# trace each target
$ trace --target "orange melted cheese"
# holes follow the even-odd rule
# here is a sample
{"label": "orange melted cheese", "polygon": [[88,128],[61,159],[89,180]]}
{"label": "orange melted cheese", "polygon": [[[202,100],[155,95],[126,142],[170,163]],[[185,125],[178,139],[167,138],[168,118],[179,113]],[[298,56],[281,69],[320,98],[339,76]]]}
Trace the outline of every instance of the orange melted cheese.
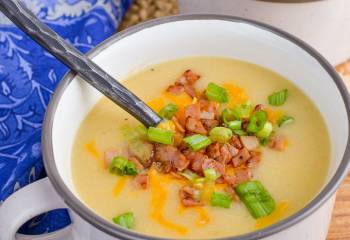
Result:
{"label": "orange melted cheese", "polygon": [[241,88],[231,83],[225,83],[221,85],[228,91],[229,97],[229,106],[231,107],[238,104],[242,104],[247,102],[248,101],[248,97],[244,90]]}
{"label": "orange melted cheese", "polygon": [[123,189],[125,186],[127,182],[127,177],[120,177],[114,187],[112,191],[114,197],[118,197],[120,193]]}
{"label": "orange melted cheese", "polygon": [[178,233],[179,234],[184,235],[188,232],[187,228],[181,225],[172,222],[168,220],[164,217],[163,212],[168,195],[168,194],[164,185],[165,184],[169,182],[168,178],[163,177],[159,174],[153,169],[152,168],[149,172],[150,177],[151,195],[151,218],[158,222],[162,227],[172,230]]}
{"label": "orange melted cheese", "polygon": [[286,211],[288,207],[288,203],[286,202],[282,202],[278,204],[276,208],[273,213],[265,217],[261,218],[256,221],[256,225],[255,225],[257,229],[261,229],[279,221],[280,220],[285,216]]}
{"label": "orange melted cheese", "polygon": [[85,147],[87,151],[97,162],[101,168],[106,169],[107,169],[107,165],[105,161],[103,159],[100,153],[96,148],[96,143],[95,141],[91,141],[91,142],[85,144]]}

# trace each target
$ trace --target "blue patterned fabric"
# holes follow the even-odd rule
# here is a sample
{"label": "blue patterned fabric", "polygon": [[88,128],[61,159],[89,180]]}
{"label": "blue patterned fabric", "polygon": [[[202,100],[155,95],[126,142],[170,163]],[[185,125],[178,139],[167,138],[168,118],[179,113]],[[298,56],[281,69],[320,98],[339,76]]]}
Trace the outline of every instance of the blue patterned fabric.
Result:
{"label": "blue patterned fabric", "polygon": [[[40,141],[43,117],[50,97],[63,75],[67,72],[67,68],[45,51],[20,30],[11,23],[5,16],[0,13],[0,204],[11,194],[18,189],[40,178],[45,176],[41,155],[41,145]],[[26,5],[45,23],[80,50],[85,53],[110,35],[114,33],[125,11],[132,0],[22,0]],[[65,210],[56,210],[40,216],[30,221],[20,229],[20,233],[37,234],[52,231],[71,223]]]}

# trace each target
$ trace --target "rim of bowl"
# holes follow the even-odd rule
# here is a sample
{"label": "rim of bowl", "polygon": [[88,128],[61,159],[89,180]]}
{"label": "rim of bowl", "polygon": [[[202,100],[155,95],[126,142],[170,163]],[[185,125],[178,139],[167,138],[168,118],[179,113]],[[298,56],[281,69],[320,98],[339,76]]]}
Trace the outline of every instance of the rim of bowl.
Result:
{"label": "rim of bowl", "polygon": [[[279,36],[295,44],[304,50],[320,64],[328,73],[335,83],[338,89],[346,108],[347,116],[349,125],[347,143],[345,151],[341,162],[333,177],[316,197],[304,207],[293,215],[266,228],[245,234],[229,237],[217,238],[223,240],[254,240],[273,235],[294,225],[304,219],[315,211],[327,201],[335,192],[344,178],[349,167],[350,159],[350,99],[347,88],[340,77],[324,57],[313,48],[303,41],[292,35],[284,31],[270,25],[256,21],[227,15],[209,14],[186,14],[160,18],[148,21],[129,28],[108,38],[87,54],[91,58],[97,55],[111,45],[132,34],[154,26],[171,22],[191,20],[219,20],[247,24]],[[100,230],[112,236],[124,239],[141,239],[158,240],[166,238],[154,237],[124,229],[106,220],[99,216],[91,210],[72,193],[61,178],[56,167],[53,153],[52,136],[52,128],[57,106],[63,93],[75,76],[73,72],[69,71],[63,78],[56,89],[51,99],[44,119],[42,139],[44,165],[52,185],[68,206],[71,209],[86,221]]]}

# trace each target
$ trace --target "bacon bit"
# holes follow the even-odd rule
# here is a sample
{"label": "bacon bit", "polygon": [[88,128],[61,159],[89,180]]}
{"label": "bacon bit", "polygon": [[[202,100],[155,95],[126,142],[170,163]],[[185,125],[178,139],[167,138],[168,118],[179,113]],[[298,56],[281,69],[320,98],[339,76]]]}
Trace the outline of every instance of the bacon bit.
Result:
{"label": "bacon bit", "polygon": [[169,162],[173,167],[179,171],[186,169],[189,164],[189,160],[186,159],[186,158],[176,147],[168,145],[158,145],[157,144],[155,157],[156,161],[163,162]]}
{"label": "bacon bit", "polygon": [[257,104],[254,109],[254,113],[256,111],[263,110],[264,109],[264,105],[262,104]]}
{"label": "bacon bit", "polygon": [[203,204],[200,200],[200,191],[192,187],[188,186],[183,186],[179,191],[179,195],[181,202],[184,207],[191,207],[198,206],[202,206]]}
{"label": "bacon bit", "polygon": [[193,98],[196,96],[196,92],[194,87],[191,85],[184,85],[184,91]]}
{"label": "bacon bit", "polygon": [[238,136],[234,135],[230,140],[230,144],[236,148],[238,149],[242,149],[243,147],[243,146]]}
{"label": "bacon bit", "polygon": [[287,144],[287,140],[285,136],[281,135],[275,135],[271,137],[268,145],[270,148],[278,151],[282,151],[286,148]]}
{"label": "bacon bit", "polygon": [[197,102],[196,104],[192,104],[185,107],[185,117],[187,118],[191,118],[199,120],[200,118],[200,114],[201,114],[200,110],[200,106]]}
{"label": "bacon bit", "polygon": [[252,174],[250,170],[251,169],[245,168],[238,168],[240,169],[235,169],[236,183],[237,184],[238,184],[248,181],[252,178]]}
{"label": "bacon bit", "polygon": [[207,147],[206,152],[209,158],[216,159],[220,157],[220,144],[218,142],[214,142],[216,143],[213,143]]}
{"label": "bacon bit", "polygon": [[240,136],[240,140],[244,147],[248,149],[250,151],[252,151],[256,149],[260,146],[259,142],[256,136]]}
{"label": "bacon bit", "polygon": [[223,176],[221,176],[215,180],[215,183],[218,184],[224,184],[225,182],[225,180]]}
{"label": "bacon bit", "polygon": [[197,173],[201,173],[202,171],[202,166],[203,162],[206,157],[207,156],[200,152],[193,152],[188,150],[183,153],[190,162],[190,166],[193,171]]}
{"label": "bacon bit", "polygon": [[[189,69],[185,71],[183,75],[185,78],[186,82],[183,84],[187,84],[191,85],[195,84],[196,81],[200,79],[201,76],[193,72],[193,71]],[[183,79],[182,80],[183,82]]]}
{"label": "bacon bit", "polygon": [[246,163],[247,160],[251,157],[249,151],[245,148],[244,148],[239,151],[239,152],[236,156],[232,158],[232,162],[234,167],[238,167]]}
{"label": "bacon bit", "polygon": [[239,153],[239,149],[235,148],[235,147],[228,143],[226,143],[227,148],[233,158],[235,156]]}
{"label": "bacon bit", "polygon": [[134,182],[138,185],[137,186],[143,189],[147,189],[149,182],[149,176],[146,174],[139,174],[134,178]]}
{"label": "bacon bit", "polygon": [[170,172],[171,177],[178,180],[183,180],[186,178],[180,175],[176,172]]}
{"label": "bacon bit", "polygon": [[233,186],[231,185],[229,185],[225,187],[224,191],[230,195],[233,201],[238,202],[240,201],[240,199],[238,195],[236,193]]}
{"label": "bacon bit", "polygon": [[171,93],[175,95],[178,95],[182,93],[183,91],[184,93],[184,88],[185,90],[184,86],[180,85],[172,85],[168,87],[166,91]]}
{"label": "bacon bit", "polygon": [[135,163],[137,170],[143,170],[144,168],[144,166],[142,165],[137,157],[133,156],[134,157],[129,157],[129,158],[128,160],[134,163]]}
{"label": "bacon bit", "polygon": [[186,123],[186,128],[189,132],[196,133],[200,134],[207,135],[207,131],[204,127],[200,120],[198,119],[193,118],[189,117],[191,118],[187,118]]}
{"label": "bacon bit", "polygon": [[219,121],[214,119],[213,120],[205,119],[201,119],[201,122],[205,129],[209,132],[210,132],[210,130],[219,125]]}
{"label": "bacon bit", "polygon": [[210,120],[214,119],[218,120],[220,117],[219,108],[219,104],[215,102],[211,101],[209,101],[206,99],[201,98],[199,102],[201,111],[202,112],[201,117],[203,119],[210,119]]}
{"label": "bacon bit", "polygon": [[111,149],[104,152],[104,160],[108,166],[112,163],[113,158],[119,155],[120,153],[121,152],[115,149]]}
{"label": "bacon bit", "polygon": [[233,156],[230,151],[229,148],[229,144],[223,144],[225,145],[221,146],[220,151],[220,156],[218,160],[222,163],[226,165],[227,164],[229,164]]}
{"label": "bacon bit", "polygon": [[248,168],[253,169],[257,168],[261,160],[261,152],[252,151],[251,153],[250,151],[250,153],[252,157],[249,160],[248,158],[247,164],[246,164]]}
{"label": "bacon bit", "polygon": [[172,122],[174,123],[175,127],[176,130],[181,133],[185,133],[185,129],[184,128],[179,121],[174,115],[172,118]]}
{"label": "bacon bit", "polygon": [[202,165],[202,169],[204,170],[209,168],[213,168],[215,171],[221,175],[224,175],[225,173],[225,165],[219,162],[214,160],[214,159],[209,158],[205,158]]}

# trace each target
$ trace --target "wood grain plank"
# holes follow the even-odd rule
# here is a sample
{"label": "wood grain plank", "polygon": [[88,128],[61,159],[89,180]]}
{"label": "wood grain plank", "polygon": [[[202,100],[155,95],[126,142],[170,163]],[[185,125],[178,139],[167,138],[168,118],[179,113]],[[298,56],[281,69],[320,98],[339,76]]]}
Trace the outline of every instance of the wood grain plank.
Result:
{"label": "wood grain plank", "polygon": [[344,181],[337,193],[336,201],[335,206],[333,213],[331,225],[329,231],[327,240],[350,240],[350,173]]}

